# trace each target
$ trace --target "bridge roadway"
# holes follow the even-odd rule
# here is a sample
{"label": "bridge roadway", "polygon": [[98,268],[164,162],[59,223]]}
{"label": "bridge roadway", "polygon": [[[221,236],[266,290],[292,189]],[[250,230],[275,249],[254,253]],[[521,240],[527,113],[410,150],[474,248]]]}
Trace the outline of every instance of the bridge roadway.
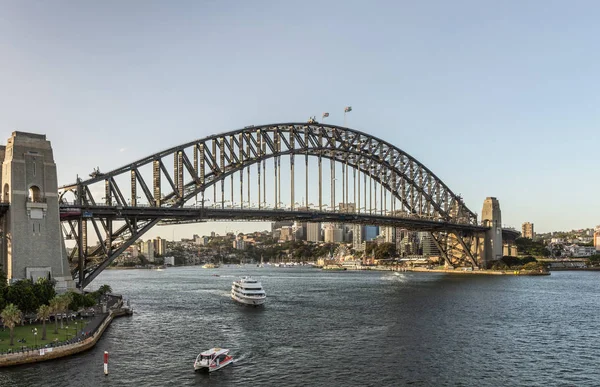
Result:
{"label": "bridge roadway", "polygon": [[162,219],[160,224],[175,224],[222,220],[231,221],[245,220],[250,221],[274,221],[291,220],[305,222],[331,222],[385,226],[404,227],[416,231],[443,231],[447,230],[485,232],[488,228],[480,225],[460,224],[450,222],[424,219],[417,217],[401,217],[377,214],[334,212],[306,210],[239,208],[178,207],[109,206],[99,205],[92,206],[69,204],[60,204],[61,221],[77,220],[81,217],[86,218],[110,218],[114,220],[125,219],[136,219],[141,220]]}

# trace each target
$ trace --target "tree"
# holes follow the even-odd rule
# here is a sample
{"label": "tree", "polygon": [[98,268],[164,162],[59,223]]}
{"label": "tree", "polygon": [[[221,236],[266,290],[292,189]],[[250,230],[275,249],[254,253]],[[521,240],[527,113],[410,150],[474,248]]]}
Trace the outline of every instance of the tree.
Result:
{"label": "tree", "polygon": [[37,299],[40,304],[48,304],[51,299],[56,295],[55,286],[55,281],[47,278],[39,278],[33,286],[33,291]]}
{"label": "tree", "polygon": [[33,284],[31,280],[27,279],[23,279],[15,283],[7,288],[5,295],[6,302],[15,304],[18,308],[20,310],[25,313],[31,313],[36,311],[40,304],[40,303],[33,290]]}
{"label": "tree", "polygon": [[87,308],[92,307],[95,305],[96,305],[96,297],[91,293],[85,295],[84,300],[83,306]]}
{"label": "tree", "polygon": [[61,306],[61,301],[59,296],[55,296],[50,302],[49,306],[52,314],[54,315],[55,323],[55,328],[54,333],[58,335],[58,315],[60,314]]}
{"label": "tree", "polygon": [[396,248],[394,243],[393,243],[385,242],[387,243],[382,243],[377,246],[374,251],[374,257],[377,259],[383,259],[392,257],[396,255]]}
{"label": "tree", "polygon": [[105,284],[101,286],[100,287],[98,290],[101,295],[104,295],[108,293],[112,293],[112,289],[110,285],[106,284]]}
{"label": "tree", "polygon": [[[70,305],[71,303],[73,298],[73,294],[72,292],[68,292],[60,296],[61,302],[60,304],[62,313],[68,317],[69,304]],[[61,315],[61,330],[63,327],[63,319]]]}
{"label": "tree", "polygon": [[22,318],[22,312],[15,305],[11,303],[5,308],[0,315],[2,317],[4,325],[8,327],[10,331],[10,346],[14,345],[14,329],[15,325],[21,322]]}
{"label": "tree", "polygon": [[[8,282],[6,273],[0,268],[0,294],[4,294],[4,292],[6,289],[8,285]],[[1,265],[0,265],[1,268],[3,266]]]}
{"label": "tree", "polygon": [[42,332],[42,340],[46,340],[46,320],[48,319],[52,312],[51,307],[47,305],[41,305],[38,309],[37,314],[37,318],[42,320],[43,327]]}

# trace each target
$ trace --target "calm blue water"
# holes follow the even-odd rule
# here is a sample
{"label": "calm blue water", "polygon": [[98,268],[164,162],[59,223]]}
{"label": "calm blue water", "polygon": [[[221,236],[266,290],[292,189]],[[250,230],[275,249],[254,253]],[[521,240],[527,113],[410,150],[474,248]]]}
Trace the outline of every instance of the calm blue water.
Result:
{"label": "calm blue water", "polygon": [[[402,385],[433,386],[555,386],[600,386],[599,272],[554,272],[550,277],[466,276],[425,273],[359,272],[324,272],[318,269],[282,268],[259,268],[247,266],[213,269],[196,267],[172,268],[162,271],[140,270],[104,271],[93,285],[110,284],[114,291],[130,297],[136,314],[116,320],[93,350],[68,359],[0,370],[0,385],[15,386],[396,386]],[[237,305],[229,299],[230,284],[237,276],[250,274],[261,280],[268,296],[266,307],[256,309]],[[238,363],[210,375],[193,373],[193,361],[200,351],[215,346],[228,347]],[[102,373],[102,354],[106,349],[110,354],[109,377]]]}

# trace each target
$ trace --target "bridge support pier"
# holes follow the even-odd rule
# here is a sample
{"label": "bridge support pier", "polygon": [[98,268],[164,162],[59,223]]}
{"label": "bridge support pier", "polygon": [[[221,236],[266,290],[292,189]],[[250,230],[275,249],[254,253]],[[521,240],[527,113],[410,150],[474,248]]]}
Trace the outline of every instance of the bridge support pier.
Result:
{"label": "bridge support pier", "polygon": [[503,255],[502,227],[501,218],[501,213],[499,201],[494,197],[487,197],[484,202],[482,212],[482,225],[490,228],[485,233],[483,240],[483,243],[480,243],[480,257],[482,257],[482,267],[489,268],[493,262],[501,259]]}
{"label": "bridge support pier", "polygon": [[57,175],[51,145],[44,135],[20,132],[12,132],[12,134],[3,150],[2,175],[2,202],[11,203],[4,220],[5,255],[2,264],[10,282],[26,279],[51,278],[55,280],[57,291],[65,291],[75,286],[71,275],[61,230],[57,190]]}

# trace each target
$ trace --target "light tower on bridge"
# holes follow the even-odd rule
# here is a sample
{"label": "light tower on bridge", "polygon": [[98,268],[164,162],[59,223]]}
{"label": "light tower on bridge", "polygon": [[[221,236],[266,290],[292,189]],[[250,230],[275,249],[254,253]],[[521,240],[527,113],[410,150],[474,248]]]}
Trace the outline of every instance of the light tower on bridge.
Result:
{"label": "light tower on bridge", "polygon": [[44,135],[14,131],[7,141],[7,146],[0,146],[0,162],[2,162],[2,174],[0,182],[2,187],[2,203],[10,203],[8,211],[1,219],[2,235],[2,247],[0,251],[0,262],[10,281],[52,277],[56,282],[56,287],[59,291],[74,287],[74,282],[71,275],[61,230],[57,190],[57,174],[51,145]]}

